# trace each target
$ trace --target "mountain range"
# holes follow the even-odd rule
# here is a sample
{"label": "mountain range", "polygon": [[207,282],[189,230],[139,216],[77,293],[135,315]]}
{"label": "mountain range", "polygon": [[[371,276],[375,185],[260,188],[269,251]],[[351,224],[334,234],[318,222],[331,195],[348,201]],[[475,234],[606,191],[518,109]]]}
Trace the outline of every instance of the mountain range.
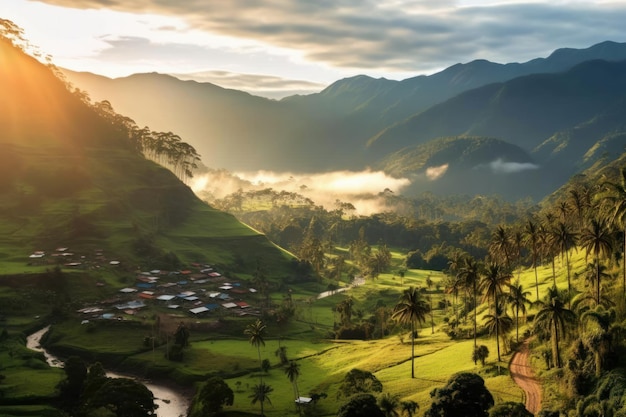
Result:
{"label": "mountain range", "polygon": [[[196,148],[207,166],[235,171],[273,170],[305,173],[338,170],[382,169],[389,174],[411,178],[412,186],[402,192],[416,193],[430,191],[447,194],[461,192],[469,194],[496,193],[510,199],[529,197],[540,199],[598,160],[613,160],[624,152],[623,123],[626,99],[626,44],[607,41],[584,49],[559,49],[546,58],[539,58],[523,63],[498,64],[483,60],[454,65],[436,74],[395,81],[361,75],[337,81],[319,93],[303,96],[292,96],[276,101],[206,83],[182,81],[165,74],[138,74],[123,78],[111,79],[93,74],[65,71],[66,76],[75,86],[88,92],[94,101],[109,100],[117,111],[154,130],[174,131]],[[445,167],[439,176],[428,175],[434,168]]]}

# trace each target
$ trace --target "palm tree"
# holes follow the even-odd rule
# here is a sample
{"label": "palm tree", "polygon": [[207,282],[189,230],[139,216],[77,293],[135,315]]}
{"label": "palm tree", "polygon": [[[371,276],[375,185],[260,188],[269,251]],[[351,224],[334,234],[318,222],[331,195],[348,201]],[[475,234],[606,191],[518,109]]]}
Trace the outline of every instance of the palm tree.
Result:
{"label": "palm tree", "polygon": [[518,284],[510,284],[509,286],[508,303],[514,311],[515,316],[516,320],[516,341],[519,341],[519,315],[520,311],[525,317],[526,313],[526,304],[530,304],[528,297],[531,293],[528,291],[524,291],[522,284],[516,283]]}
{"label": "palm tree", "polygon": [[[604,220],[596,218],[591,220],[590,224],[582,231],[580,239],[581,246],[589,253],[593,253],[596,264],[600,264],[600,256],[608,257],[612,253],[613,247],[613,240],[609,228]],[[600,298],[600,275],[598,274],[596,278],[596,299],[599,304]]]}
{"label": "palm tree", "polygon": [[399,301],[394,308],[392,315],[392,318],[402,323],[406,323],[410,324],[411,338],[411,377],[415,379],[414,359],[415,331],[416,333],[415,326],[416,322],[420,324],[424,322],[429,310],[429,305],[423,298],[419,289],[412,286],[404,291]]}
{"label": "palm tree", "polygon": [[459,268],[457,276],[466,286],[471,288],[473,292],[474,306],[474,349],[476,349],[477,343],[477,288],[480,277],[481,265],[472,257],[469,256],[464,258]]}
{"label": "palm tree", "polygon": [[565,254],[567,272],[568,292],[571,292],[570,263],[569,265],[569,252],[571,248],[575,247],[577,238],[577,234],[571,230],[571,227],[562,220],[551,232],[555,247],[559,249],[562,255]]}
{"label": "palm tree", "polygon": [[623,291],[626,296],[626,166],[620,170],[620,183],[616,183],[608,181],[602,184],[605,191],[598,195],[603,204],[608,210],[610,216],[609,219],[610,224],[621,227],[624,235],[622,263],[623,281]]}
{"label": "palm tree", "polygon": [[494,259],[504,259],[504,262],[508,269],[510,267],[511,237],[508,230],[502,226],[498,226],[495,232],[492,234],[491,241],[489,248],[489,252]]}
{"label": "palm tree", "polygon": [[533,266],[535,277],[536,297],[536,301],[539,301],[538,279],[537,266],[537,261],[539,254],[539,231],[538,227],[536,223],[529,219],[526,224],[523,233],[524,237],[524,241],[527,246],[531,252]]}
{"label": "palm tree", "polygon": [[400,404],[399,396],[395,394],[384,393],[379,400],[379,406],[385,417],[399,417],[400,415],[397,410]]}
{"label": "palm tree", "polygon": [[249,341],[251,345],[256,347],[258,352],[259,363],[261,364],[261,358],[260,347],[265,345],[264,335],[265,335],[266,326],[259,318],[253,323],[248,325],[243,333],[249,336]]}
{"label": "palm tree", "polygon": [[285,346],[279,346],[277,350],[275,352],[275,356],[279,357],[280,362],[282,365],[286,365],[289,361],[287,355],[287,347]]}
{"label": "palm tree", "polygon": [[497,345],[497,351],[498,361],[501,361],[500,348],[500,338],[503,338],[505,334],[511,330],[513,326],[513,320],[507,315],[505,310],[501,306],[497,305],[494,314],[489,314],[484,316],[485,325],[489,331],[489,334],[495,334],[496,341]]}
{"label": "palm tree", "polygon": [[264,403],[267,401],[271,406],[271,401],[269,397],[269,393],[273,392],[273,388],[263,382],[261,382],[253,387],[253,394],[249,395],[252,400],[252,404],[260,403],[261,411],[261,416],[264,416]]}
{"label": "palm tree", "polygon": [[547,330],[551,333],[552,349],[552,355],[558,368],[562,366],[560,357],[559,344],[560,339],[567,335],[568,326],[576,321],[576,314],[571,310],[565,307],[564,302],[557,296],[553,296],[558,291],[553,287],[551,297],[548,302],[539,302],[541,308],[535,317],[534,323],[538,328]]}
{"label": "palm tree", "polygon": [[602,371],[603,363],[603,356],[612,350],[612,341],[611,326],[616,318],[616,313],[614,308],[606,310],[601,305],[596,307],[596,309],[587,311],[581,316],[581,322],[585,322],[590,321],[596,324],[597,330],[590,332],[589,336],[590,344],[594,346],[595,366],[596,376],[600,376]]}
{"label": "palm tree", "polygon": [[419,407],[419,406],[416,402],[411,400],[406,400],[408,401],[403,401],[400,403],[400,407],[402,411],[403,416],[409,417],[413,417],[413,416]]}
{"label": "palm tree", "polygon": [[499,297],[502,292],[503,286],[507,285],[511,277],[511,275],[499,264],[491,262],[486,268],[479,284],[479,289],[483,294],[483,300],[488,302],[491,300],[494,310],[498,307],[500,302]]}
{"label": "palm tree", "polygon": [[284,370],[289,380],[292,384],[296,401],[299,397],[299,393],[297,384],[297,380],[300,375],[300,366],[295,360],[291,360]]}

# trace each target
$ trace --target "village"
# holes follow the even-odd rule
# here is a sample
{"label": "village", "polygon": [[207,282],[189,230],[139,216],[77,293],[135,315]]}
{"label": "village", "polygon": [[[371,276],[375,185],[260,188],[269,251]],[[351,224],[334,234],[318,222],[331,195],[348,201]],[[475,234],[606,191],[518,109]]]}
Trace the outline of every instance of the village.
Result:
{"label": "village", "polygon": [[[155,269],[148,271],[136,270],[128,273],[134,275],[134,283],[118,290],[117,296],[102,300],[77,310],[82,324],[87,324],[92,320],[124,320],[136,315],[148,306],[167,311],[178,317],[220,317],[226,314],[234,316],[260,316],[260,310],[252,305],[258,291],[239,282],[231,280],[209,264],[193,263],[186,269],[170,271]],[[38,250],[29,255],[29,265],[57,265],[66,269],[76,269],[98,271],[104,268],[126,269],[123,261],[107,258],[101,249],[96,250],[91,254],[76,254],[66,247],[58,247],[52,251]],[[95,285],[106,286],[104,282],[97,281]]]}

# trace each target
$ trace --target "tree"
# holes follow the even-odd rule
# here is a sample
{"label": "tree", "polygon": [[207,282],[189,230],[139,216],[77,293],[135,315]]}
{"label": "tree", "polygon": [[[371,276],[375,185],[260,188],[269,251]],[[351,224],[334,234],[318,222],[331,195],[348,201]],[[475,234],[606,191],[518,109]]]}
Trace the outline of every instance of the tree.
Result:
{"label": "tree", "polygon": [[215,415],[222,411],[224,406],[233,406],[234,394],[232,390],[222,378],[218,377],[211,377],[206,381],[197,398],[201,405],[203,415]]}
{"label": "tree", "polygon": [[249,337],[249,341],[251,345],[257,348],[258,354],[259,364],[261,367],[261,355],[260,350],[261,346],[265,346],[265,342],[264,338],[265,334],[266,326],[259,318],[253,323],[249,324],[243,332]]}
{"label": "tree", "polygon": [[602,184],[604,191],[598,195],[603,205],[607,210],[609,214],[609,223],[621,228],[623,233],[623,251],[622,262],[623,284],[623,291],[626,296],[626,166],[620,170],[620,183],[607,181]]}
{"label": "tree", "polygon": [[[477,290],[480,277],[481,265],[472,257],[467,257],[463,259],[457,275],[462,281],[466,287],[470,287],[472,290],[474,302],[474,329],[473,333],[474,339],[474,350],[476,349],[477,343]],[[476,360],[474,362],[476,365]]]}
{"label": "tree", "polygon": [[491,301],[494,309],[498,307],[501,301],[499,297],[502,292],[503,286],[509,283],[511,276],[500,264],[491,262],[485,270],[481,280],[479,289],[483,294],[483,301]]}
{"label": "tree", "polygon": [[503,264],[504,263],[509,269],[511,256],[510,257],[512,243],[510,231],[502,226],[498,226],[495,232],[492,234],[491,241],[489,248],[489,252],[495,260],[504,260]]}
{"label": "tree", "polygon": [[509,305],[511,306],[515,315],[516,321],[516,341],[519,341],[519,315],[520,311],[525,317],[526,313],[526,304],[530,304],[528,297],[531,293],[528,291],[524,291],[522,284],[509,284],[509,291],[507,300]]}
{"label": "tree", "polygon": [[[534,318],[534,325],[541,329],[549,331],[551,336],[552,348],[552,356],[558,369],[562,366],[560,356],[559,343],[560,339],[566,337],[568,326],[576,321],[576,314],[572,311],[566,308],[563,302],[559,297],[552,295],[548,302],[540,302],[541,309]],[[553,287],[553,293],[556,293],[556,289]]]}
{"label": "tree", "polygon": [[395,306],[391,317],[401,323],[406,323],[410,324],[411,338],[411,377],[415,379],[414,359],[415,331],[415,323],[423,323],[430,309],[428,304],[423,298],[419,289],[411,286],[411,287],[405,290],[400,300]]}
{"label": "tree", "polygon": [[528,411],[522,403],[512,402],[504,402],[496,405],[491,409],[489,413],[489,417],[533,417],[533,414]]}
{"label": "tree", "polygon": [[452,376],[444,387],[440,388],[435,388],[430,394],[432,401],[431,405],[424,415],[424,417],[487,417],[489,409],[494,405],[494,398],[484,385],[484,380],[479,375],[472,373],[459,373]]}
{"label": "tree", "polygon": [[535,277],[536,297],[536,301],[539,301],[539,292],[538,288],[539,286],[538,281],[537,262],[539,255],[539,229],[536,223],[529,219],[526,224],[523,232],[524,240],[531,253],[532,257],[532,261]]}
{"label": "tree", "polygon": [[497,353],[498,361],[501,361],[500,348],[500,338],[503,338],[505,334],[511,330],[513,326],[513,322],[511,318],[507,315],[505,310],[500,306],[496,306],[495,310],[493,314],[489,314],[484,316],[485,325],[489,331],[489,335],[495,334],[497,347]]}
{"label": "tree", "polygon": [[554,244],[560,251],[562,255],[565,254],[568,286],[568,292],[571,292],[570,263],[569,262],[569,252],[571,248],[575,247],[577,239],[577,235],[568,224],[561,220],[552,231],[552,237]]}
{"label": "tree", "polygon": [[[613,241],[609,230],[606,223],[603,219],[596,218],[592,220],[588,226],[581,232],[580,242],[581,246],[589,253],[593,253],[596,263],[600,264],[600,256],[609,257],[613,249]],[[599,305],[600,295],[600,281],[601,277],[598,274],[597,279],[596,292],[596,299]]]}
{"label": "tree", "polygon": [[154,398],[152,392],[142,384],[134,380],[126,378],[109,378],[88,402],[88,408],[94,410],[102,407],[110,411],[117,417],[143,417],[156,416],[156,410],[158,406],[154,404]]}
{"label": "tree", "polygon": [[416,402],[411,400],[406,400],[408,401],[401,401],[400,406],[402,413],[403,416],[409,417],[413,417],[413,416],[419,407],[419,406]]}
{"label": "tree", "polygon": [[396,394],[384,393],[380,398],[378,404],[385,417],[399,417],[400,415],[397,410],[400,404],[399,396]]}
{"label": "tree", "polygon": [[283,366],[284,365],[288,364],[289,361],[287,355],[287,347],[285,346],[279,346],[279,347],[275,352],[275,356],[279,357],[280,362]]}
{"label": "tree", "polygon": [[340,314],[340,321],[343,326],[350,325],[353,311],[354,302],[352,298],[348,296],[341,301],[336,307],[336,311]]}
{"label": "tree", "polygon": [[84,362],[78,356],[70,356],[66,362],[65,361],[64,370],[67,378],[59,383],[60,397],[70,408],[74,405],[78,404],[79,400],[82,395],[87,376],[87,368]]}
{"label": "tree", "polygon": [[299,397],[299,393],[298,388],[297,381],[300,375],[300,366],[295,360],[291,360],[284,370],[287,377],[292,384],[294,390],[294,394],[296,401]]}
{"label": "tree", "polygon": [[174,335],[174,339],[176,344],[181,346],[183,348],[189,346],[189,340],[190,334],[188,329],[185,324],[181,322],[178,327]]}
{"label": "tree", "polygon": [[362,393],[351,396],[348,402],[340,406],[336,417],[386,417],[380,409],[377,404],[376,398],[371,394]]}
{"label": "tree", "polygon": [[261,382],[253,387],[253,393],[248,397],[252,399],[252,404],[260,403],[261,411],[261,415],[264,416],[264,403],[267,401],[271,406],[271,402],[269,396],[273,390],[273,388],[261,381]]}
{"label": "tree", "polygon": [[346,398],[358,393],[382,392],[383,387],[381,382],[370,372],[355,368],[350,370],[345,376],[338,390],[338,395]]}
{"label": "tree", "polygon": [[477,361],[481,361],[482,366],[485,366],[485,362],[489,354],[489,351],[486,345],[481,345],[474,349],[472,356],[472,360],[476,363]]}

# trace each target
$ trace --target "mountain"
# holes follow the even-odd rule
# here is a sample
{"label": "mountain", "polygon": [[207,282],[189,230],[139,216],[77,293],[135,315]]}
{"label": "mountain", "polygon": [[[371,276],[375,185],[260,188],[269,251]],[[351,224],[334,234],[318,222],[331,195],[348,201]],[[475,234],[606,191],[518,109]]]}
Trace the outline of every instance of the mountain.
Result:
{"label": "mountain", "polygon": [[0,123],[4,131],[0,137],[0,262],[3,266],[14,265],[21,271],[33,251],[55,252],[55,248],[68,247],[75,253],[85,256],[100,252],[119,260],[124,268],[134,271],[138,266],[168,268],[192,262],[211,263],[226,271],[253,274],[259,259],[272,265],[272,276],[283,276],[291,271],[290,257],[257,232],[240,223],[232,216],[214,209],[199,200],[190,189],[168,170],[146,159],[135,149],[122,125],[95,107],[86,104],[78,94],[72,94],[52,70],[24,53],[5,38],[0,37]]}
{"label": "mountain", "polygon": [[[115,79],[66,71],[67,78],[78,87],[87,91],[94,100],[109,100],[117,111],[132,118],[140,125],[146,125],[155,130],[172,130],[198,149],[205,164],[211,167],[242,171],[269,170],[304,172],[313,172],[338,169],[359,169],[377,162],[384,154],[375,148],[365,146],[370,138],[381,136],[380,132],[464,92],[493,83],[500,83],[529,74],[561,72],[583,62],[595,59],[618,61],[626,59],[626,43],[604,42],[585,49],[559,49],[549,56],[522,63],[498,64],[483,60],[477,60],[464,64],[457,64],[431,76],[420,76],[400,81],[377,79],[362,75],[337,81],[318,94],[288,97],[278,101],[257,97],[238,91],[224,89],[211,84],[179,80],[163,74],[141,74]],[[443,132],[442,136],[458,135]],[[470,115],[458,114],[466,119]]]}
{"label": "mountain", "polygon": [[[559,164],[572,167],[583,162],[578,160],[602,138],[603,134],[623,128],[624,102],[626,95],[626,61],[612,62],[595,60],[583,63],[564,73],[548,74],[536,74],[517,78],[504,83],[497,83],[465,92],[445,102],[435,106],[403,122],[386,129],[370,140],[369,145],[372,152],[385,154],[443,136],[472,135],[496,137],[529,151],[538,163]],[[578,139],[568,144],[564,140],[565,136]],[[587,135],[577,134],[582,128]]]}
{"label": "mountain", "polygon": [[514,199],[522,195],[540,198],[553,189],[545,189],[543,181],[536,181],[540,176],[540,168],[526,151],[519,147],[495,138],[460,136],[439,138],[389,154],[376,167],[392,175],[411,179],[411,186],[403,193],[420,193],[425,191],[443,195],[466,194],[497,194],[505,198]]}

